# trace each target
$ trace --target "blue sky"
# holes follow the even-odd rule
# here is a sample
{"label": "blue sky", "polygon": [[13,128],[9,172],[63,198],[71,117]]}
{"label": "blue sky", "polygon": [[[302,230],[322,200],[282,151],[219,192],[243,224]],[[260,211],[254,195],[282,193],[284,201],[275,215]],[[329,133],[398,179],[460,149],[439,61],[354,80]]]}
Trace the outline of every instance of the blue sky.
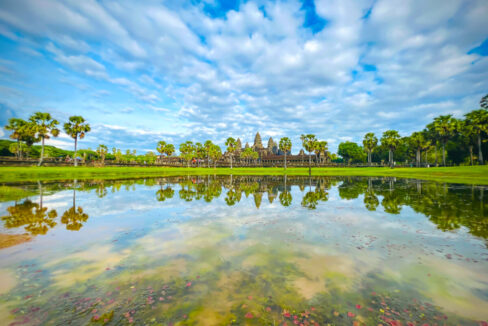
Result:
{"label": "blue sky", "polygon": [[[82,115],[89,121],[93,130],[79,145],[94,148],[99,144],[125,149],[136,149],[140,153],[155,149],[157,141],[164,140],[177,144],[186,140],[201,141],[210,139],[222,146],[228,135],[251,143],[259,130],[265,143],[270,135],[276,140],[284,136],[292,137],[294,153],[300,149],[299,134],[314,133],[334,151],[342,140],[361,141],[366,132],[373,131],[379,136],[387,129],[398,129],[403,136],[421,129],[437,115],[451,113],[459,117],[478,106],[479,99],[488,92],[488,1],[435,0],[425,1],[393,0],[218,1],[104,1],[2,0],[0,4],[0,122],[3,126],[10,117],[26,118],[35,111],[48,111],[62,123],[71,115]],[[74,143],[66,134],[48,142],[68,150]],[[5,129],[0,129],[0,138],[9,137]]]}

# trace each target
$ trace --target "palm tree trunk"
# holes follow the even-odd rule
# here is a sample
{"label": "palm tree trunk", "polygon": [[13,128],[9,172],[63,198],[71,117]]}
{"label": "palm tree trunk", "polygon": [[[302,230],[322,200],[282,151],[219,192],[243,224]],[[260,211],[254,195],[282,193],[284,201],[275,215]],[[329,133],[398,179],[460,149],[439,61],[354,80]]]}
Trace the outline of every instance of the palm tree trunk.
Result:
{"label": "palm tree trunk", "polygon": [[44,150],[44,137],[40,137],[42,138],[41,149],[41,153],[39,161],[38,166],[41,166],[43,162]]}
{"label": "palm tree trunk", "polygon": [[74,165],[76,168],[77,164],[77,136],[76,134],[75,139],[74,155],[73,157],[74,161]]}
{"label": "palm tree trunk", "polygon": [[232,153],[230,156],[230,169],[234,168],[233,167],[232,162]]}
{"label": "palm tree trunk", "polygon": [[417,158],[416,156],[417,162],[417,167],[420,167],[420,159],[421,157],[420,150],[418,147],[417,152]]}
{"label": "palm tree trunk", "polygon": [[443,150],[442,154],[443,160],[443,166],[446,166],[445,157],[445,145],[446,141],[444,139],[443,143],[442,152]]}
{"label": "palm tree trunk", "polygon": [[287,154],[285,150],[284,163],[284,167],[285,171],[287,167],[287,160],[286,162]]}
{"label": "palm tree trunk", "polygon": [[392,149],[389,149],[389,157],[390,167],[393,168],[393,153]]}
{"label": "palm tree trunk", "polygon": [[481,144],[481,135],[482,134],[478,133],[478,147],[479,159],[480,165],[483,165],[483,156]]}
{"label": "palm tree trunk", "polygon": [[472,167],[473,163],[473,146],[471,145],[469,146],[470,156],[470,164]]}
{"label": "palm tree trunk", "polygon": [[309,152],[309,175],[311,175],[311,152]]}
{"label": "palm tree trunk", "polygon": [[20,139],[18,136],[17,141],[17,151],[16,156],[17,154],[17,159],[20,159],[20,153],[21,149],[20,144]]}
{"label": "palm tree trunk", "polygon": [[438,165],[438,153],[437,146],[437,142],[436,140],[435,149],[435,164],[437,168]]}

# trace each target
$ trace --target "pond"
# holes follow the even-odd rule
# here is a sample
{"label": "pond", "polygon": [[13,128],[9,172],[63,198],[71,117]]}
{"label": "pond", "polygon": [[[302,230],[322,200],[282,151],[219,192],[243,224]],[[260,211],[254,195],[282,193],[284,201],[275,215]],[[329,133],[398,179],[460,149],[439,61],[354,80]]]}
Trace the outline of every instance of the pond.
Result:
{"label": "pond", "polygon": [[4,325],[361,325],[488,325],[488,206],[484,193],[488,188],[483,186],[437,183],[410,179],[326,177],[183,176],[162,178],[110,181],[104,180],[50,182],[16,185],[35,195],[15,201],[0,202],[0,235],[13,241],[0,250],[0,319]]}

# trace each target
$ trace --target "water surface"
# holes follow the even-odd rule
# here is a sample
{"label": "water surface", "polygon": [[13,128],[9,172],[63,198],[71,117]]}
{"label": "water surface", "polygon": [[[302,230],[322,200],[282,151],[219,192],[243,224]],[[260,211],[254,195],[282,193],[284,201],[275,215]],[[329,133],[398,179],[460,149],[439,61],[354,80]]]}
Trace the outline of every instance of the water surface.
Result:
{"label": "water surface", "polygon": [[0,202],[0,234],[30,236],[29,241],[0,250],[0,320],[7,325],[125,325],[211,325],[216,324],[287,325],[350,325],[355,324],[428,325],[483,325],[488,318],[488,218],[483,186],[458,185],[392,178],[224,177],[178,177],[116,181],[73,181],[20,185],[40,194],[14,202]]}

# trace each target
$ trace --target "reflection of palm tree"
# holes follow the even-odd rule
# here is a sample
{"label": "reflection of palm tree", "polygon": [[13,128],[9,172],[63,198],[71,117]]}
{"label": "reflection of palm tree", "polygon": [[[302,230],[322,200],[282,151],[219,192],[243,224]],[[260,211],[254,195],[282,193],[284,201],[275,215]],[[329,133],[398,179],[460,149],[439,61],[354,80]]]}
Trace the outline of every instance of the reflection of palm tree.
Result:
{"label": "reflection of palm tree", "polygon": [[292,196],[290,192],[288,192],[287,185],[287,176],[285,173],[284,178],[284,188],[283,192],[280,193],[279,198],[281,204],[286,207],[292,204]]}
{"label": "reflection of palm tree", "polygon": [[365,193],[363,202],[364,202],[366,208],[371,211],[375,211],[378,205],[379,205],[379,201],[373,190],[372,185],[372,178],[368,178],[368,187]]}
{"label": "reflection of palm tree", "polygon": [[5,223],[5,228],[16,228],[24,226],[24,229],[32,235],[46,234],[48,230],[57,224],[54,220],[57,216],[57,212],[54,210],[47,212],[48,208],[46,207],[41,207],[38,203],[33,203],[28,199],[21,204],[14,205],[7,208],[9,215],[3,216],[1,218]]}
{"label": "reflection of palm tree", "polygon": [[236,202],[238,202],[237,192],[233,189],[230,189],[227,193],[225,200],[228,206],[232,206],[236,204]]}
{"label": "reflection of palm tree", "polygon": [[96,188],[96,193],[99,198],[102,198],[106,196],[107,194],[107,190],[103,181],[99,183],[97,189]]}
{"label": "reflection of palm tree", "polygon": [[371,211],[375,211],[378,205],[379,205],[379,201],[377,197],[372,190],[368,190],[365,194],[364,199],[364,203],[366,208]]}
{"label": "reflection of palm tree", "polygon": [[282,191],[284,192],[280,193],[279,198],[281,204],[286,207],[291,205],[292,201],[292,197],[291,193],[287,191]]}
{"label": "reflection of palm tree", "polygon": [[78,231],[83,226],[83,222],[86,222],[88,218],[87,214],[83,212],[83,208],[79,206],[76,208],[76,189],[74,186],[73,191],[73,205],[71,208],[64,212],[61,218],[61,223],[65,224],[67,230],[74,231]]}
{"label": "reflection of palm tree", "polygon": [[168,186],[164,189],[162,189],[162,188],[156,192],[156,196],[158,201],[164,202],[167,199],[171,199],[174,195],[174,190],[170,187]]}

